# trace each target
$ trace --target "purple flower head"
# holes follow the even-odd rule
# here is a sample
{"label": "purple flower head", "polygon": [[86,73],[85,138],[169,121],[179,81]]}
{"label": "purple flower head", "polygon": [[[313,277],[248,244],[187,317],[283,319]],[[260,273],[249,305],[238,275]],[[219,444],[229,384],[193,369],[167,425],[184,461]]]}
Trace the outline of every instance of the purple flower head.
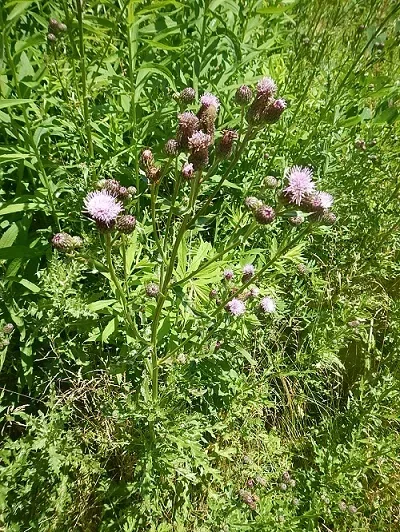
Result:
{"label": "purple flower head", "polygon": [[277,98],[273,103],[273,107],[275,110],[283,112],[286,109],[287,105],[286,101],[282,98]]}
{"label": "purple flower head", "polygon": [[316,192],[313,196],[311,202],[312,207],[319,209],[325,210],[331,208],[333,204],[334,200],[332,195],[326,192]]}
{"label": "purple flower head", "polygon": [[201,131],[197,131],[189,138],[189,142],[188,142],[190,150],[197,152],[207,150],[208,147],[210,143],[211,137],[207,134]]}
{"label": "purple flower head", "polygon": [[234,278],[234,274],[233,270],[229,269],[225,269],[223,273],[223,275],[224,279],[228,281],[233,279]]}
{"label": "purple flower head", "polygon": [[268,96],[272,96],[276,93],[277,87],[274,81],[269,77],[264,77],[258,82],[257,87],[257,91],[258,95]]}
{"label": "purple flower head", "polygon": [[288,179],[288,186],[284,189],[284,193],[289,197],[289,201],[298,205],[300,204],[305,195],[309,194],[314,191],[315,185],[312,179],[312,171],[310,168],[297,166],[292,166],[287,172],[286,176]]}
{"label": "purple flower head", "polygon": [[211,106],[214,106],[216,110],[218,110],[220,106],[220,102],[216,96],[206,91],[200,99],[200,102],[202,106],[207,108]]}
{"label": "purple flower head", "polygon": [[260,304],[260,309],[265,313],[274,313],[276,309],[276,305],[274,300],[269,297],[265,297],[261,299]]}
{"label": "purple flower head", "polygon": [[182,170],[182,174],[184,178],[188,180],[192,178],[194,174],[194,167],[192,163],[189,163],[187,162],[183,165]]}
{"label": "purple flower head", "polygon": [[243,281],[245,281],[245,282],[249,280],[254,276],[255,272],[255,268],[253,264],[246,264],[243,268]]}
{"label": "purple flower head", "polygon": [[91,219],[105,227],[111,227],[114,223],[117,217],[123,210],[123,205],[112,195],[107,191],[100,191],[90,192],[86,197],[84,201],[85,210]]}
{"label": "purple flower head", "polygon": [[179,126],[180,126],[185,129],[195,130],[197,129],[199,125],[199,121],[195,114],[191,111],[187,111],[183,113],[178,115]]}
{"label": "purple flower head", "polygon": [[248,196],[250,197],[246,197],[244,203],[246,207],[250,210],[255,211],[257,208],[261,207],[262,203],[261,200],[257,199],[256,197]]}
{"label": "purple flower head", "polygon": [[271,207],[263,204],[257,208],[254,212],[254,216],[257,222],[264,225],[272,223],[274,220],[276,215],[274,209]]}
{"label": "purple flower head", "polygon": [[232,300],[227,303],[225,307],[228,312],[234,316],[239,316],[245,313],[246,308],[244,302],[237,298],[233,298]]}
{"label": "purple flower head", "polygon": [[152,163],[153,161],[153,154],[151,150],[150,149],[146,149],[142,151],[141,157],[142,163],[146,166]]}

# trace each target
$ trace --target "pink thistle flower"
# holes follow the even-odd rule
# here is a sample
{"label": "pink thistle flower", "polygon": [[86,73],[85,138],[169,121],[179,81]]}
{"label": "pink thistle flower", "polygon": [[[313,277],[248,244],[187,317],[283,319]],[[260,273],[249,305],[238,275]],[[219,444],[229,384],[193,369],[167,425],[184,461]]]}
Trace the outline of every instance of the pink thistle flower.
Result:
{"label": "pink thistle flower", "polygon": [[182,170],[182,174],[184,178],[188,180],[192,178],[194,174],[194,167],[192,163],[189,163],[187,162],[183,165]]}
{"label": "pink thistle flower", "polygon": [[277,87],[273,79],[269,77],[264,77],[258,82],[257,87],[257,91],[258,95],[269,96],[271,96],[275,94],[277,90]]}
{"label": "pink thistle flower", "polygon": [[223,275],[224,279],[228,281],[233,279],[234,278],[234,274],[233,270],[229,269],[225,269],[223,273]]}
{"label": "pink thistle flower", "polygon": [[191,150],[196,152],[200,151],[207,150],[211,140],[211,136],[201,131],[198,131],[193,134],[189,139],[188,143]]}
{"label": "pink thistle flower", "polygon": [[234,316],[239,316],[245,313],[246,307],[244,302],[237,298],[234,298],[226,304],[225,308],[228,312]]}
{"label": "pink thistle flower", "polygon": [[276,306],[275,302],[272,298],[268,297],[265,297],[261,299],[260,304],[260,309],[265,313],[274,313],[276,310]]}
{"label": "pink thistle flower", "polygon": [[202,106],[207,108],[211,106],[214,106],[217,111],[220,107],[220,103],[218,98],[214,95],[206,91],[200,99],[200,102]]}
{"label": "pink thistle flower", "polygon": [[309,194],[314,191],[315,185],[312,179],[312,171],[310,168],[297,166],[293,166],[287,171],[288,185],[284,190],[284,192],[289,198],[290,202],[300,205],[301,202],[305,195]]}
{"label": "pink thistle flower", "polygon": [[243,268],[243,276],[242,280],[245,282],[246,282],[252,278],[254,276],[255,272],[255,268],[253,264],[246,264]]}
{"label": "pink thistle flower", "polygon": [[90,218],[102,226],[110,227],[114,224],[117,217],[123,210],[123,206],[121,202],[117,201],[116,198],[107,191],[104,190],[100,191],[90,192],[86,197],[84,201],[85,210]]}
{"label": "pink thistle flower", "polygon": [[314,207],[318,209],[323,209],[323,210],[331,208],[334,202],[333,196],[330,194],[326,192],[316,192],[312,199],[311,204]]}

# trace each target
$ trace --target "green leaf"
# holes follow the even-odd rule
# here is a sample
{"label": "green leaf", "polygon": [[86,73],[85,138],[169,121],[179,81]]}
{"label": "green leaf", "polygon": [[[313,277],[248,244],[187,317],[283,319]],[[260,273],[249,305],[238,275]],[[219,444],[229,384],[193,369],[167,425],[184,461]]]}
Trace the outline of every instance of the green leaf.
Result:
{"label": "green leaf", "polygon": [[41,292],[39,291],[42,289],[30,281],[26,279],[23,279],[19,281],[19,283],[31,291],[35,293]]}
{"label": "green leaf", "polygon": [[116,299],[110,299],[108,300],[101,300],[91,303],[87,306],[90,311],[96,312],[112,305],[116,302]]}
{"label": "green leaf", "polygon": [[17,106],[26,104],[30,103],[34,101],[33,99],[0,99],[0,109],[2,109]]}
{"label": "green leaf", "polygon": [[176,92],[176,87],[173,75],[168,68],[163,65],[154,63],[144,63],[137,71],[137,88],[135,92],[137,98],[138,98],[143,87],[145,81],[150,74],[153,73],[160,75],[166,79],[169,83],[172,89]]}
{"label": "green leaf", "polygon": [[18,235],[19,230],[17,224],[13,223],[2,236],[0,240],[0,248],[11,247],[16,239]]}
{"label": "green leaf", "polygon": [[33,156],[29,154],[15,153],[9,153],[5,154],[1,154],[0,157],[0,164],[6,162],[15,161],[31,157]]}
{"label": "green leaf", "polygon": [[40,207],[38,204],[31,201],[36,199],[28,196],[22,196],[14,200],[13,200],[7,204],[3,204],[0,208],[0,216],[14,213],[24,211],[34,210]]}
{"label": "green leaf", "polygon": [[117,330],[118,326],[118,317],[117,319],[116,317],[111,320],[108,323],[104,329],[101,335],[101,340],[102,342],[106,343],[109,337]]}
{"label": "green leaf", "polygon": [[24,259],[42,255],[49,248],[45,247],[31,248],[24,246],[10,246],[12,247],[7,247],[0,249],[0,260],[8,260],[18,258],[24,258]]}
{"label": "green leaf", "polygon": [[[28,1],[18,1],[13,9],[8,15],[7,17],[7,21],[12,21],[20,16],[28,9],[32,2],[32,0]],[[11,5],[12,5],[12,3],[8,3],[7,7]]]}

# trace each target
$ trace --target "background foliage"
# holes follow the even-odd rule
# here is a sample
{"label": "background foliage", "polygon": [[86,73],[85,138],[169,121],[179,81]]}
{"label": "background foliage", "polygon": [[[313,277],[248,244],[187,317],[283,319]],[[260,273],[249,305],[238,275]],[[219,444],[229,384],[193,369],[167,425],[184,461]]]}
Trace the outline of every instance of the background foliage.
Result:
{"label": "background foliage", "polygon": [[[14,323],[14,332],[2,336],[0,349],[1,385],[0,524],[6,530],[156,530],[160,531],[269,530],[389,531],[399,529],[399,371],[400,337],[398,200],[400,187],[398,135],[400,4],[388,1],[306,0],[274,2],[228,0],[88,2],[84,5],[60,1],[8,1],[1,13],[0,110],[0,210],[1,324]],[[194,258],[204,242],[223,247],[240,217],[244,197],[259,188],[266,174],[282,178],[284,168],[291,164],[312,165],[323,188],[335,194],[336,227],[308,238],[291,260],[278,265],[267,281],[278,302],[278,314],[258,327],[246,321],[224,333],[224,348],[215,350],[216,336],[201,349],[189,345],[182,357],[170,361],[164,380],[163,406],[156,412],[149,406],[140,355],[125,342],[116,321],[107,279],[101,275],[103,260],[98,237],[82,216],[82,200],[99,178],[112,176],[140,191],[139,209],[145,219],[133,238],[132,262],[139,304],[154,268],[148,196],[139,165],[139,152],[149,145],[161,160],[163,143],[174,134],[177,105],[171,95],[187,86],[217,94],[221,101],[219,126],[235,128],[238,119],[231,99],[240,83],[253,84],[264,75],[274,77],[289,105],[283,119],[251,144],[249,151],[233,171],[216,201],[217,216],[210,231],[195,230],[187,244],[187,257]],[[85,238],[85,249],[98,259],[89,265],[52,252],[49,241],[60,228]],[[249,258],[263,260],[284,230],[279,224],[230,255],[231,264],[237,268]],[[68,31],[51,44],[47,39],[49,17],[65,22]],[[260,498],[254,511],[239,497],[239,489],[249,490]],[[282,474],[288,470],[296,485],[282,490]],[[157,208],[167,207],[171,192],[165,185]],[[179,338],[181,323],[168,324]],[[134,252],[138,245],[143,252],[140,262]],[[202,285],[192,285],[202,295]]]}

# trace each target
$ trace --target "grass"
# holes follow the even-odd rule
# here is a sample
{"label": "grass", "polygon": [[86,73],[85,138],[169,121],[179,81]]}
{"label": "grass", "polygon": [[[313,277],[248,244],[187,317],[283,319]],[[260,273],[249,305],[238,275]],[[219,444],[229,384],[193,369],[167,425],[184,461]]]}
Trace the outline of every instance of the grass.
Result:
{"label": "grass", "polygon": [[[399,189],[399,5],[391,2],[323,0],[237,3],[228,0],[84,3],[63,1],[7,3],[1,14],[0,103],[0,325],[6,328],[0,337],[0,481],[0,527],[7,531],[226,531],[230,530],[291,531],[394,531],[399,529],[399,367],[400,341],[398,197]],[[176,132],[176,114],[184,110],[175,95],[187,86],[216,94],[220,101],[217,129],[239,129],[243,140],[246,121],[234,101],[235,90],[244,82],[252,87],[265,75],[273,77],[288,105],[279,122],[261,130],[228,161],[211,167],[199,189],[179,179],[182,157],[169,161],[162,147]],[[336,224],[293,228],[283,216],[260,230],[243,207],[246,196],[255,196],[280,209],[276,191],[263,186],[264,177],[272,175],[284,186],[284,170],[291,165],[312,166],[318,187],[333,194]],[[127,205],[138,221],[133,234],[103,236],[82,212],[84,196],[106,177],[138,190]],[[232,295],[221,279],[224,268],[233,268],[237,289],[244,263],[256,264],[260,292],[275,299],[277,311],[268,317],[248,310],[242,318],[229,318],[222,308]],[[67,254],[51,248],[51,236],[61,231],[82,237],[83,248]],[[151,148],[165,175],[150,187],[140,157],[144,148]],[[146,297],[145,286],[158,281],[162,290],[158,299]],[[67,29],[48,28],[50,17],[63,22]],[[218,289],[219,307],[209,297],[210,289]]]}

